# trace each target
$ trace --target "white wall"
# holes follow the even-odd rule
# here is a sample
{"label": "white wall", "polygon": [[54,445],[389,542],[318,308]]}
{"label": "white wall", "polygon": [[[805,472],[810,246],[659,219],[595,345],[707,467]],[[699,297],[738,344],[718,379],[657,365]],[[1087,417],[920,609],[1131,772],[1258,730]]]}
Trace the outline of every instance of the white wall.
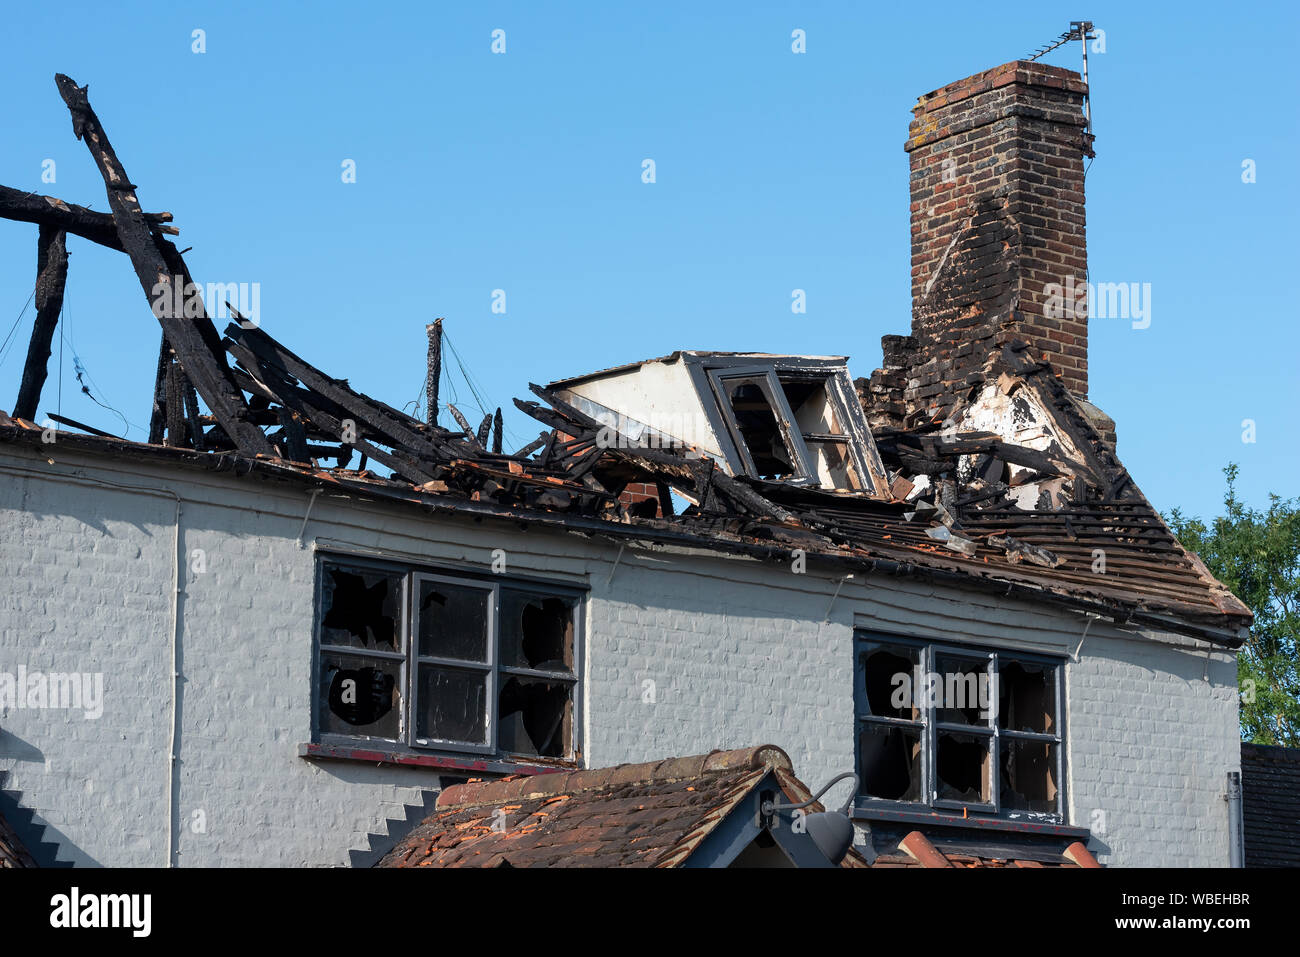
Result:
{"label": "white wall", "polygon": [[[0,765],[64,845],[61,858],[112,865],[166,865],[169,814],[168,759],[175,501],[167,494],[106,487],[105,482],[175,490],[182,498],[180,547],[187,560],[180,611],[183,685],[177,809],[183,825],[202,809],[207,833],[179,832],[176,860],[183,865],[338,865],[439,778],[429,770],[301,759],[297,746],[309,740],[315,545],[387,552],[401,558],[487,569],[494,549],[506,549],[510,570],[589,586],[584,663],[584,763],[592,767],[771,742],[788,750],[802,779],[815,786],[853,765],[853,627],[866,626],[902,634],[1062,653],[1077,647],[1085,619],[1067,612],[882,576],[849,581],[831,607],[835,579],[813,562],[807,572],[704,551],[624,549],[575,535],[320,496],[298,546],[309,494],[299,487],[192,470],[172,470],[64,453],[55,444],[46,454],[0,445],[0,670],[103,671],[106,703],[102,718],[24,709],[0,713]],[[1104,811],[1106,829],[1090,844],[1105,864],[1227,864],[1224,773],[1237,768],[1235,664],[1228,653],[1207,654],[1203,642],[1131,635],[1098,622],[1090,630],[1080,663],[1067,666],[1067,787],[1072,823],[1087,827]],[[206,571],[193,571],[194,550],[203,549]]]}

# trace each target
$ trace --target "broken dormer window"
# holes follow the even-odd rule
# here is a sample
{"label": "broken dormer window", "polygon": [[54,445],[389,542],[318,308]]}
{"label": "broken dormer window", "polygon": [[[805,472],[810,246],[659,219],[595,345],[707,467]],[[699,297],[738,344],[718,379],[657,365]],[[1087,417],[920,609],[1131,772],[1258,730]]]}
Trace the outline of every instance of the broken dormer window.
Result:
{"label": "broken dormer window", "polygon": [[791,429],[792,415],[782,396],[776,379],[771,370],[751,369],[716,374],[731,429],[747,473],[760,478],[775,480],[802,479],[808,473],[797,440]]}
{"label": "broken dormer window", "polygon": [[885,497],[890,495],[890,480],[879,455],[844,357],[681,351],[668,356],[551,383],[542,393],[617,431],[620,440],[636,445],[651,436],[651,448],[683,449],[689,457],[711,457],[731,475]]}
{"label": "broken dormer window", "polygon": [[829,376],[810,373],[786,373],[777,375],[792,415],[795,426],[807,450],[811,474],[821,487],[857,490],[865,488],[853,453],[851,433],[846,421],[848,417],[836,399],[835,381]]}
{"label": "broken dormer window", "polygon": [[734,468],[752,477],[852,491],[871,490],[871,481],[864,478],[877,458],[855,397],[848,393],[842,368],[774,359],[771,364],[713,368],[707,372],[722,413],[723,423],[734,448]]}
{"label": "broken dormer window", "polygon": [[576,655],[580,594],[571,589],[406,569],[325,560],[321,566],[321,609],[318,651],[320,666],[316,696],[318,737],[380,739],[393,748],[465,751],[511,757],[567,760],[575,757]]}
{"label": "broken dormer window", "polygon": [[1059,660],[992,649],[976,649],[863,634],[857,635],[855,686],[857,721],[857,757],[861,808],[913,805],[941,811],[1064,820],[1064,795],[1061,787],[1063,744],[1058,718],[1063,668]]}

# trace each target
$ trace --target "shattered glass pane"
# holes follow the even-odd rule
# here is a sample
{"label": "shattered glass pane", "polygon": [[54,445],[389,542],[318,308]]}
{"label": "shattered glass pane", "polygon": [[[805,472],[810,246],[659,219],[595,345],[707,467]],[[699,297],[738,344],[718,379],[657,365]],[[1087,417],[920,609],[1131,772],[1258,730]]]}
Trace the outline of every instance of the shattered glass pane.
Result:
{"label": "shattered glass pane", "polygon": [[519,755],[561,758],[568,756],[572,708],[572,684],[517,675],[504,676],[499,698],[499,744],[503,751]]}
{"label": "shattered glass pane", "polygon": [[862,794],[877,799],[897,801],[919,801],[921,797],[921,758],[920,729],[905,728],[864,722],[860,727],[858,745],[860,788]]}
{"label": "shattered glass pane", "polygon": [[871,643],[860,646],[857,659],[857,687],[860,712],[874,716],[917,720],[921,717],[915,685],[917,678],[916,671],[920,650],[914,647]]}
{"label": "shattered glass pane", "polygon": [[938,653],[935,658],[936,685],[934,691],[936,702],[935,718],[938,723],[957,724],[988,727],[994,710],[988,660],[963,658]]}
{"label": "shattered glass pane", "polygon": [[760,380],[756,378],[728,378],[723,380],[726,396],[738,430],[754,464],[758,477],[766,479],[788,478],[797,471],[781,430],[777,416],[771,405]]}
{"label": "shattered glass pane", "polygon": [[501,663],[506,666],[571,674],[573,670],[574,624],[575,599],[553,597],[503,588],[500,594]]}
{"label": "shattered glass pane", "polygon": [[1004,737],[1001,742],[1002,754],[1000,780],[1002,806],[1006,809],[1053,813],[1057,812],[1057,745],[1053,743]]}
{"label": "shattered glass pane", "polygon": [[1056,732],[1055,711],[1055,667],[1049,665],[1001,659],[998,680],[999,703],[998,714],[999,727],[1009,730],[1052,734]]}
{"label": "shattered glass pane", "polygon": [[416,735],[420,738],[479,745],[487,744],[487,673],[421,664],[419,670],[417,697]]}
{"label": "shattered glass pane", "polygon": [[382,651],[401,652],[401,613],[402,575],[356,567],[325,564],[323,578],[324,593],[321,644]]}
{"label": "shattered glass pane", "polygon": [[492,592],[439,581],[421,580],[418,587],[417,612],[419,625],[418,655],[480,662],[488,662],[488,609]]}
{"label": "shattered glass pane", "polygon": [[943,800],[987,804],[992,801],[992,760],[991,755],[992,737],[940,731],[937,736],[936,772],[938,780],[938,797]]}
{"label": "shattered glass pane", "polygon": [[355,655],[322,653],[319,687],[319,730],[323,733],[363,735],[396,740],[399,734],[401,710],[401,660]]}

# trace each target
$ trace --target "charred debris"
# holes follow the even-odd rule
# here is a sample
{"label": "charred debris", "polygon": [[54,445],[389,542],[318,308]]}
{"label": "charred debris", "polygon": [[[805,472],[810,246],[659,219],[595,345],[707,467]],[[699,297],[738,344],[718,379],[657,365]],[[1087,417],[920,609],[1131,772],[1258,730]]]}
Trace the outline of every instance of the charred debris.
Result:
{"label": "charred debris", "polygon": [[[1056,374],[1021,342],[1008,342],[943,412],[896,427],[865,427],[866,379],[845,387],[856,409],[841,408],[841,426],[807,425],[794,406],[848,376],[843,363],[812,374],[796,358],[752,355],[743,388],[717,393],[725,434],[738,456],[730,458],[656,429],[628,428],[620,409],[606,415],[561,387],[529,386],[536,400],[514,402],[545,429],[514,453],[503,452],[501,409],[476,424],[448,405],[455,427],[438,423],[442,319],[428,326],[429,368],[426,422],[358,392],[239,316],[219,334],[194,287],[169,213],[147,213],[88,98],[87,88],[60,74],[55,79],[79,138],[104,178],[111,213],[98,212],[52,197],[0,186],[0,217],[39,226],[35,321],[13,416],[0,412],[0,439],[32,434],[68,273],[67,234],[125,253],[161,326],[148,444],[128,442],[71,419],[47,416],[93,437],[100,448],[123,454],[164,446],[206,458],[210,467],[291,472],[314,487],[408,499],[446,509],[449,500],[488,506],[499,514],[648,543],[692,543],[788,562],[795,550],[838,563],[846,579],[856,570],[952,579],[995,587],[998,593],[1053,600],[1119,620],[1146,623],[1235,645],[1223,636],[1249,621],[1249,612],[1178,545]],[[1113,574],[1096,574],[1097,549],[1105,550]],[[826,463],[837,463],[846,481],[829,481]],[[702,368],[719,353],[693,353]],[[788,377],[771,358],[795,363]],[[159,309],[158,302],[175,300],[185,309]]]}

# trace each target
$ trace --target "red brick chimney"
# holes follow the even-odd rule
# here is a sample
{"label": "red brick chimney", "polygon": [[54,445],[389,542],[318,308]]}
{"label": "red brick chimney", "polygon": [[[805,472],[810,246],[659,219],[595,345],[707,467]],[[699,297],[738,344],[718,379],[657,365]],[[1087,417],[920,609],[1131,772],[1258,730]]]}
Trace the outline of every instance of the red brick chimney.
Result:
{"label": "red brick chimney", "polygon": [[988,357],[1008,341],[1020,339],[1050,362],[1076,396],[1087,397],[1087,311],[1077,301],[1048,303],[1050,283],[1083,288],[1087,273],[1084,197],[1084,157],[1094,155],[1083,109],[1086,87],[1076,72],[1028,61],[1014,61],[953,83],[918,99],[905,148],[910,158],[913,319],[911,335],[884,337],[885,365],[865,384],[878,422],[936,409],[977,381]]}

